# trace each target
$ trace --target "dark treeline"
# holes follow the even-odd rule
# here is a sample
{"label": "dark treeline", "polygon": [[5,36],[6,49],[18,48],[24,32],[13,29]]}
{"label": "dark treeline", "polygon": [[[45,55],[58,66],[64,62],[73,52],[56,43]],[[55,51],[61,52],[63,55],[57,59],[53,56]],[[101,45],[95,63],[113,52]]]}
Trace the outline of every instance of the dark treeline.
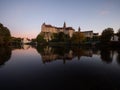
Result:
{"label": "dark treeline", "polygon": [[7,45],[9,43],[11,36],[9,29],[7,27],[3,26],[4,25],[0,23],[0,45]]}
{"label": "dark treeline", "polygon": [[21,41],[21,38],[12,37],[9,29],[2,24],[0,22],[0,46],[4,46],[13,45],[19,45]]}
{"label": "dark treeline", "polygon": [[[114,33],[114,32],[113,28],[108,28],[104,30],[103,31],[100,37],[100,43],[101,41],[100,45],[103,46],[108,46],[116,48],[116,46],[119,47],[120,43],[120,29],[116,32],[118,33]],[[113,41],[110,39],[115,38],[116,35],[118,37],[118,41],[114,41],[113,39]]]}
{"label": "dark treeline", "polygon": [[[22,43],[23,38],[19,37],[20,38],[15,37],[12,37],[9,29],[2,24],[0,22],[0,46],[20,46]],[[30,41],[35,42],[35,40],[33,39]]]}

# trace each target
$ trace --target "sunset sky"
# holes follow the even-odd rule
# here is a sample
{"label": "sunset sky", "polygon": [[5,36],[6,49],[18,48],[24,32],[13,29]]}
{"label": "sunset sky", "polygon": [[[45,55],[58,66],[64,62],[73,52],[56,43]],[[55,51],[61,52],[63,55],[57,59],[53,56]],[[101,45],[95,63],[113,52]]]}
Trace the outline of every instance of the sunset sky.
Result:
{"label": "sunset sky", "polygon": [[65,20],[67,26],[70,26],[77,30],[80,25],[82,31],[93,30],[94,32],[98,32],[101,33],[105,28],[112,27],[116,33],[119,28],[120,28],[120,0],[0,0],[0,23],[2,23],[2,24],[10,29],[12,36],[18,37],[22,37],[35,38],[40,32],[42,23],[51,24],[55,26],[62,27]]}

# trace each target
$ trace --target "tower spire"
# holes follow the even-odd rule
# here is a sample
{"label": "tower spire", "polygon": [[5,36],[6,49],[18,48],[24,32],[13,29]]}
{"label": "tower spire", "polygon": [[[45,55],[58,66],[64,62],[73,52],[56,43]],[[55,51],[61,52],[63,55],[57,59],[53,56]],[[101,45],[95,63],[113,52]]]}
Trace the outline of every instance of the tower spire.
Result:
{"label": "tower spire", "polygon": [[78,29],[78,32],[82,31],[81,30],[80,26]]}
{"label": "tower spire", "polygon": [[45,22],[42,24],[45,25]]}
{"label": "tower spire", "polygon": [[63,28],[66,28],[66,22],[64,22]]}

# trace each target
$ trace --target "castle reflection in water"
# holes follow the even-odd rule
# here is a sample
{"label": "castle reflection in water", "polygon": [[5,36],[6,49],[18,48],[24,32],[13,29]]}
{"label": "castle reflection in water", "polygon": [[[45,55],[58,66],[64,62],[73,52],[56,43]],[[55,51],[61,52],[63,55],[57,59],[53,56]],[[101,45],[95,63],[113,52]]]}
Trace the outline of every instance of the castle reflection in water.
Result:
{"label": "castle reflection in water", "polygon": [[[67,48],[63,47],[50,47],[48,46],[44,48],[43,51],[38,51],[41,55],[43,62],[43,63],[50,62],[57,60],[63,60],[63,64],[64,63],[68,60],[73,60],[73,58],[78,57],[79,60],[81,56],[92,57],[93,52],[92,51],[91,49],[87,50],[89,49],[85,50],[79,48],[78,50],[78,48],[76,49]],[[97,53],[99,53],[98,51]]]}
{"label": "castle reflection in water", "polygon": [[10,59],[11,55],[13,50],[29,50],[30,48],[35,49],[36,49],[39,54],[41,57],[41,59],[44,64],[47,63],[52,62],[58,60],[62,60],[65,65],[66,61],[70,61],[75,59],[79,60],[83,57],[89,57],[93,59],[96,59],[92,56],[96,55],[98,59],[98,56],[101,60],[102,61],[106,63],[112,63],[113,59],[115,59],[115,60],[119,65],[120,63],[120,51],[119,49],[115,50],[106,48],[99,48],[99,49],[95,47],[81,47],[83,48],[75,47],[71,47],[63,46],[65,47],[60,46],[62,47],[58,46],[60,47],[56,46],[39,46],[39,47],[27,45],[22,45],[24,46],[8,47],[0,47],[0,65],[4,65],[4,63]]}
{"label": "castle reflection in water", "polygon": [[95,47],[81,47],[83,48],[75,47],[53,47],[47,46],[45,47],[37,47],[37,50],[40,55],[41,55],[43,63],[47,63],[52,62],[58,60],[63,60],[64,65],[66,62],[67,61],[74,60],[74,58],[77,58],[79,60],[83,57],[89,57],[95,59],[93,56],[96,55],[98,59],[99,56],[101,60],[102,61],[106,63],[112,63],[113,59],[115,59],[119,65],[120,63],[120,50],[114,50],[106,48],[101,48],[99,49]]}

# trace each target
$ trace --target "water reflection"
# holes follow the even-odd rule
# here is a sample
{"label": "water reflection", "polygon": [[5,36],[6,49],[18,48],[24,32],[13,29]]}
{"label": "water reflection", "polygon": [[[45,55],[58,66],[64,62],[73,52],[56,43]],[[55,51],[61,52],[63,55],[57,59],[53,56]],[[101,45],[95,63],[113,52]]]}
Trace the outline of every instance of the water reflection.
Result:
{"label": "water reflection", "polygon": [[7,47],[0,47],[0,66],[5,64],[5,62],[9,60],[11,57],[11,48]]}
{"label": "water reflection", "polygon": [[104,49],[102,48],[98,49],[100,48],[92,47],[81,47],[83,48],[75,47],[61,47],[55,46],[57,47],[53,46],[55,47],[49,46],[38,46],[38,47],[27,45],[23,45],[21,46],[5,47],[0,47],[0,65],[4,65],[4,63],[10,59],[12,51],[13,50],[19,49],[20,50],[27,50],[31,48],[31,47],[37,50],[37,51],[41,56],[43,64],[44,63],[52,62],[58,60],[62,60],[65,65],[66,61],[70,61],[75,59],[73,58],[77,58],[79,61],[83,56],[85,57],[89,57],[94,59],[93,56],[94,55],[98,56],[96,57],[100,56],[101,61],[107,63],[112,63],[114,55],[116,55],[116,59],[115,57],[117,63],[120,64],[120,50],[113,50],[105,48]]}
{"label": "water reflection", "polygon": [[19,49],[22,50],[27,50],[31,47],[33,46],[29,45],[20,45],[22,46],[18,45],[20,46],[11,46],[10,48],[13,50]]}
{"label": "water reflection", "polygon": [[101,57],[102,61],[106,62],[107,63],[112,63],[113,58],[113,54],[112,51],[111,51],[108,49],[102,49],[100,55],[101,53]]}
{"label": "water reflection", "polygon": [[74,48],[76,47],[72,48],[72,50],[74,53],[74,57],[78,57],[78,59],[79,61],[81,57],[84,56],[88,57],[92,57],[93,54],[92,49],[88,48]]}
{"label": "water reflection", "polygon": [[[0,48],[0,65],[4,65],[4,63],[6,67],[4,67],[0,68],[0,81],[1,79],[0,85],[1,89],[7,88],[12,90],[20,88],[22,90],[36,90],[36,88],[42,89],[43,90],[54,89],[58,89],[58,86],[61,90],[65,89],[78,88],[81,90],[104,90],[109,89],[116,90],[120,90],[119,86],[120,82],[120,66],[119,68],[120,62],[120,50],[106,49],[99,48],[93,47],[80,47],[82,48],[74,47],[69,47],[63,46],[65,47],[61,47],[41,46],[37,47],[26,45],[22,46],[20,46],[4,47]],[[64,64],[59,63],[61,60]],[[9,59],[10,62],[6,63]],[[47,64],[42,64],[44,63],[49,63]],[[75,83],[70,83],[73,82]]]}
{"label": "water reflection", "polygon": [[[113,56],[116,55],[115,51],[117,50],[105,49],[99,49],[95,47],[94,48],[84,47],[80,48],[76,47],[70,47],[72,48],[68,47],[53,47],[47,46],[45,47],[37,47],[37,50],[40,55],[41,55],[43,63],[51,62],[57,60],[63,60],[63,63],[66,63],[66,61],[71,60],[72,60],[77,57],[79,61],[84,55],[84,57],[88,57],[92,58],[94,54],[95,55],[100,56],[101,61],[105,62],[106,63],[112,63],[113,59]],[[117,60],[118,64],[120,60],[120,53],[118,53]]]}
{"label": "water reflection", "polygon": [[116,51],[118,52],[117,58],[116,59],[118,64],[120,65],[120,50]]}
{"label": "water reflection", "polygon": [[0,66],[6,65],[4,64],[9,60],[10,60],[12,54],[12,50],[17,50],[15,49],[19,50],[17,49],[21,50],[24,49],[22,50],[27,50],[32,46],[28,45],[21,45],[23,46],[18,46],[4,47],[0,47]]}
{"label": "water reflection", "polygon": [[[69,48],[59,47],[53,47],[55,48],[47,46],[45,47],[37,47],[37,50],[41,55],[43,63],[50,62],[57,60],[64,60],[62,61],[68,60],[72,60],[73,56],[73,54],[72,50],[67,49]],[[65,63],[65,62],[64,61],[64,63]]]}
{"label": "water reflection", "polygon": [[51,62],[57,60],[63,60],[63,63],[66,63],[67,60],[73,60],[73,58],[78,57],[78,60],[80,60],[81,56],[92,57],[93,54],[92,49],[84,48],[85,49],[81,48],[72,47],[74,48],[62,47],[52,47],[46,46],[48,47],[41,47],[43,48],[37,47],[38,52],[41,54],[43,63]]}

